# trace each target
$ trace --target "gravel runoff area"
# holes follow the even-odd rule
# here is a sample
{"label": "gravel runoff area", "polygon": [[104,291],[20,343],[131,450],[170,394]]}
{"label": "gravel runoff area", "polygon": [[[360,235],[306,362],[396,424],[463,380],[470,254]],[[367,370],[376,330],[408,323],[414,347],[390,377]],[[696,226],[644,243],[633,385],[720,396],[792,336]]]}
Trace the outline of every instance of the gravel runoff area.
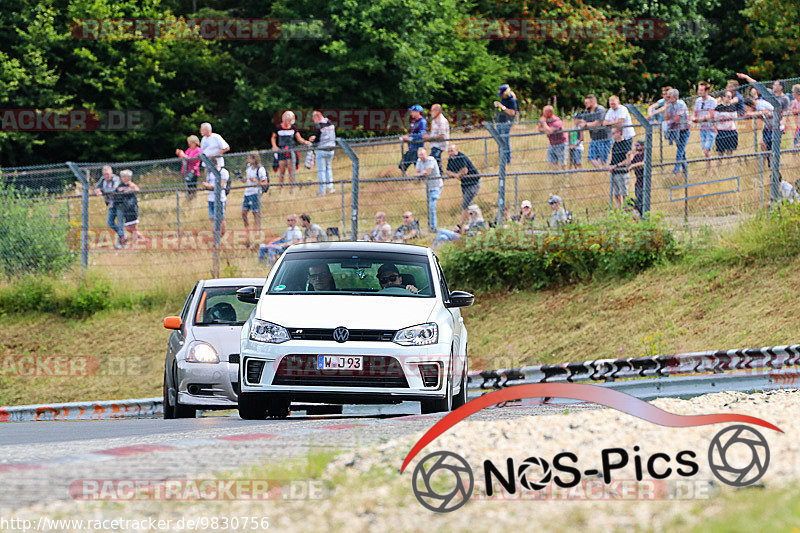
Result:
{"label": "gravel runoff area", "polygon": [[[594,531],[680,531],[700,523],[718,508],[714,499],[735,489],[720,483],[709,468],[707,455],[712,438],[734,422],[687,428],[667,428],[609,409],[572,409],[565,405],[558,414],[464,421],[449,430],[420,453],[403,475],[398,472],[402,461],[423,432],[414,433],[385,442],[343,451],[327,465],[318,479],[325,488],[323,496],[313,499],[276,499],[264,501],[213,501],[193,502],[151,501],[116,503],[102,502],[58,502],[19,509],[16,516],[36,519],[44,513],[53,518],[77,517],[85,519],[127,518],[133,520],[152,518],[175,520],[182,517],[268,517],[270,530],[287,531],[500,531],[524,524],[527,530],[572,531],[578,527]],[[586,475],[587,482],[571,490],[553,491],[548,499],[526,496],[524,501],[488,500],[475,494],[466,506],[444,515],[424,510],[411,491],[412,474],[417,461],[432,451],[449,450],[463,457],[474,469],[477,486],[483,483],[482,463],[486,458],[503,467],[508,456],[519,464],[532,455],[550,460],[563,450],[576,453],[580,470],[600,468],[602,449],[623,448],[631,455],[631,464],[613,473],[614,484],[603,490],[597,477]],[[779,489],[800,480],[800,392],[793,390],[746,394],[726,391],[686,400],[660,399],[651,403],[674,414],[738,413],[759,417],[781,428],[784,433],[756,427],[768,442],[771,455],[767,472],[757,483],[769,489]],[[645,474],[642,484],[634,484],[634,446],[644,461],[657,452],[668,454],[674,467],[676,455],[683,450],[695,451],[699,471],[691,477],[670,476],[662,486]],[[737,445],[728,457],[735,466],[750,460],[748,448]],[[249,470],[230,473],[233,478],[268,476],[270,465],[264,471]],[[652,498],[663,491],[680,491],[679,498]],[[535,482],[542,476],[533,474],[528,478]]]}

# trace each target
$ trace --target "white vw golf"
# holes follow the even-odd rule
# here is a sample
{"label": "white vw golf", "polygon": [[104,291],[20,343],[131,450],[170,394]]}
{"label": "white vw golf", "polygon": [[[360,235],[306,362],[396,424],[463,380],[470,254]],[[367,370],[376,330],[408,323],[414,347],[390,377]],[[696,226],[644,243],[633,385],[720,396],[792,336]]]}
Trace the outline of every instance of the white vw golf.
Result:
{"label": "white vw golf", "polygon": [[473,304],[474,297],[468,293],[449,290],[435,255],[429,248],[411,245],[361,242],[298,244],[287,249],[270,273],[261,295],[255,287],[239,289],[237,296],[244,302],[257,302],[257,306],[242,329],[238,407],[241,418],[287,417],[292,402],[312,402],[338,404],[375,404],[420,401],[423,413],[447,411],[466,403],[467,333],[459,308]]}

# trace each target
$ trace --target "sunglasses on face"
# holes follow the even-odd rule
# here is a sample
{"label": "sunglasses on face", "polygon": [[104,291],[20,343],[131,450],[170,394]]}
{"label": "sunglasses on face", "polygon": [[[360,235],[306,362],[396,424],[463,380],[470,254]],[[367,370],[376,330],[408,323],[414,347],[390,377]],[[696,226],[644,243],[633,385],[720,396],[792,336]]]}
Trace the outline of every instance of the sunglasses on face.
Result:
{"label": "sunglasses on face", "polygon": [[400,274],[388,274],[379,279],[379,281],[383,284],[385,284],[389,282],[398,278],[402,279],[401,278]]}

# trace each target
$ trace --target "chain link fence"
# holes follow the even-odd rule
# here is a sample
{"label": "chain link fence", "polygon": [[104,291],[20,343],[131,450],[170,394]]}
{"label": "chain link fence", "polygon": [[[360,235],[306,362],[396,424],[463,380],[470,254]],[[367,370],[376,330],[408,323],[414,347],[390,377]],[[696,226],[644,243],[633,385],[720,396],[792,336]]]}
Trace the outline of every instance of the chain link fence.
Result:
{"label": "chain link fence", "polygon": [[[376,227],[375,213],[384,212],[393,233],[405,221],[404,212],[419,222],[420,233],[415,242],[432,244],[439,229],[453,229],[462,219],[464,204],[459,178],[444,175],[442,188],[418,175],[414,157],[407,154],[410,145],[395,135],[368,139],[339,139],[331,162],[333,183],[321,183],[317,166],[306,167],[308,147],[297,147],[280,178],[273,150],[224,154],[224,167],[231,177],[225,212],[208,207],[221,195],[219,178],[214,180],[216,190],[202,188],[208,168],[201,168],[197,188],[185,180],[181,158],[119,163],[73,163],[2,169],[3,193],[14,187],[17,197],[44,207],[24,231],[64,240],[81,261],[82,270],[139,284],[153,278],[264,275],[267,266],[258,260],[265,245],[285,234],[289,215],[307,214],[331,240],[360,240]],[[658,213],[676,229],[710,226],[725,228],[780,199],[780,177],[793,182],[800,161],[795,134],[797,115],[785,114],[780,126],[766,118],[735,116],[724,127],[735,127],[738,141],[733,149],[720,151],[694,123],[683,137],[665,136],[660,124],[646,120],[646,109],[628,105],[633,120],[634,140],[643,143],[643,210]],[[541,131],[539,121],[516,122],[508,133],[491,123],[451,127],[449,142],[468,157],[480,175],[480,188],[470,203],[480,207],[487,225],[502,224],[519,214],[522,201],[530,201],[535,215],[533,226],[548,227],[552,211],[547,199],[558,194],[575,222],[587,222],[604,217],[612,204],[611,175],[606,162],[588,162],[591,139],[572,117],[562,117],[566,146],[558,147],[557,137]],[[96,189],[107,164],[116,176],[129,169],[137,190],[138,218],[117,211]],[[254,156],[255,166],[264,166],[269,178],[268,190],[257,190],[260,203],[259,217],[243,209],[248,156]],[[37,246],[4,246],[3,254],[37,255]],[[630,172],[627,196],[634,197],[635,172]],[[441,155],[442,171],[446,170],[450,155],[445,150]],[[755,84],[767,100],[774,98],[761,84]],[[510,148],[509,161],[504,158],[506,137]],[[789,92],[796,79],[783,82]],[[691,113],[695,102],[685,99]]]}

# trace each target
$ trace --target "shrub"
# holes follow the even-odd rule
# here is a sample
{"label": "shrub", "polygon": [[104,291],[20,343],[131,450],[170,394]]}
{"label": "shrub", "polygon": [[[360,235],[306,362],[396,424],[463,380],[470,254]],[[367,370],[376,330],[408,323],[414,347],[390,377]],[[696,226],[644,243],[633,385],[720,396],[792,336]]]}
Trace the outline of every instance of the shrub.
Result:
{"label": "shrub", "polygon": [[0,289],[0,314],[35,312],[40,313],[51,313],[70,318],[78,318],[85,317],[112,306],[110,286],[104,280],[90,283],[82,283],[74,287],[66,287],[57,285],[47,278],[27,276],[14,281],[13,285]]}
{"label": "shrub", "polygon": [[53,206],[34,197],[23,195],[0,179],[0,273],[7,277],[30,273],[55,273],[68,269],[75,257],[75,253],[69,248],[68,239],[69,230],[65,212],[53,212]]}
{"label": "shrub", "polygon": [[592,224],[578,224],[550,230],[532,230],[517,226],[492,229],[445,246],[440,253],[442,267],[448,280],[453,286],[479,291],[483,290],[540,288],[557,284],[599,278],[631,276],[676,253],[676,243],[670,231],[660,225],[656,217],[637,222],[624,215],[612,213],[608,219]]}

